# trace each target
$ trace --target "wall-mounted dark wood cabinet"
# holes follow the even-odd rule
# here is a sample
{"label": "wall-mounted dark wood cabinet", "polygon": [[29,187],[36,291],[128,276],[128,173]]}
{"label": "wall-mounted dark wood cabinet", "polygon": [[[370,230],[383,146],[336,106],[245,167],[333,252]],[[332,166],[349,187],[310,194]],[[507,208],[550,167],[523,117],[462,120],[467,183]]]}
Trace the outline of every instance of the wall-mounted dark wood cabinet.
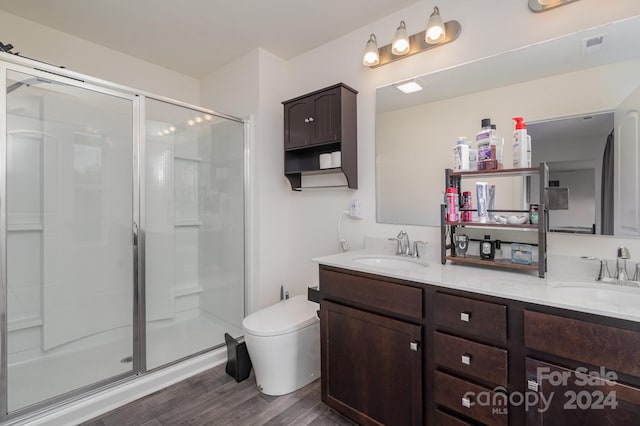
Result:
{"label": "wall-mounted dark wood cabinet", "polygon": [[[333,173],[344,173],[349,188],[357,188],[357,106],[356,99],[357,91],[340,83],[284,102],[284,172],[294,190],[302,190],[302,175]],[[320,154],[329,154],[337,151],[341,152],[341,166],[320,168]]]}

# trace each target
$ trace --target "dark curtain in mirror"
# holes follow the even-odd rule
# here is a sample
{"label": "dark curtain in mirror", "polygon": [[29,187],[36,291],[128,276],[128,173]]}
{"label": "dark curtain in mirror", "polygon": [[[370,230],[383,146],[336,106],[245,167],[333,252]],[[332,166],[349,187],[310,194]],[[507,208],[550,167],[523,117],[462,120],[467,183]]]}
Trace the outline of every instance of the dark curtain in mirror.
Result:
{"label": "dark curtain in mirror", "polygon": [[614,227],[613,211],[614,183],[614,130],[608,135],[603,156],[602,175],[602,184],[601,189],[602,193],[601,200],[601,235],[613,235]]}

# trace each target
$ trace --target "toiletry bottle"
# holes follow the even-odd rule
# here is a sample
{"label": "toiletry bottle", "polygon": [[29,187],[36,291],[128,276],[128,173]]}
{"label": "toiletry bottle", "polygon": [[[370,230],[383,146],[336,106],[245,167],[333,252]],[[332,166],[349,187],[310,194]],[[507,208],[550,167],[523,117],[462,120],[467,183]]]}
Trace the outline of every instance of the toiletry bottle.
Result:
{"label": "toiletry bottle", "polygon": [[447,221],[452,222],[458,222],[459,219],[458,212],[459,201],[458,190],[459,189],[451,187],[446,190],[447,214]]}
{"label": "toiletry bottle", "polygon": [[[527,134],[526,157],[526,163],[525,167],[532,167],[531,156],[531,135]],[[523,123],[525,131],[526,131],[526,123]]]}
{"label": "toiletry bottle", "polygon": [[473,218],[473,213],[471,210],[473,209],[472,204],[472,196],[471,191],[464,191],[462,195],[462,207],[461,220],[465,222],[472,222]]}
{"label": "toiletry bottle", "polygon": [[491,164],[494,169],[503,169],[503,156],[504,138],[499,137],[497,131],[497,127],[495,124],[491,124],[492,132],[491,144],[492,154],[492,160],[496,160]]}
{"label": "toiletry bottle", "polygon": [[501,240],[496,240],[494,241],[495,249],[495,254],[494,259],[503,259],[503,253],[501,245]]}
{"label": "toiletry bottle", "polygon": [[487,223],[488,213],[488,188],[489,184],[486,182],[476,182],[477,207],[477,211],[478,221],[481,223]]}
{"label": "toiletry bottle", "polygon": [[527,147],[528,143],[527,138],[527,132],[522,117],[513,117],[513,120],[516,122],[513,134],[513,168],[527,168]]}
{"label": "toiletry bottle", "polygon": [[489,260],[493,260],[495,257],[495,242],[490,240],[490,235],[484,235],[484,240],[480,244],[480,258]]}
{"label": "toiletry bottle", "polygon": [[476,138],[478,150],[478,170],[486,170],[487,161],[491,161],[491,141],[493,133],[491,126],[491,119],[487,118],[481,120],[482,129],[477,133]]}
{"label": "toiletry bottle", "polygon": [[457,143],[453,150],[454,166],[454,170],[464,171],[469,170],[469,146],[465,142],[465,137],[459,136],[457,142]]}

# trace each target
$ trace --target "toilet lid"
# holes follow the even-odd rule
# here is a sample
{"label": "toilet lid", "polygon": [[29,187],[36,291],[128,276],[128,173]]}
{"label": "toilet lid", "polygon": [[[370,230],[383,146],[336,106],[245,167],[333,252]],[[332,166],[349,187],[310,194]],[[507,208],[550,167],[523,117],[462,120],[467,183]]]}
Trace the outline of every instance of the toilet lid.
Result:
{"label": "toilet lid", "polygon": [[253,335],[262,336],[271,336],[289,333],[300,329],[319,321],[316,312],[319,308],[318,304],[307,300],[306,296],[299,295],[278,303],[256,312],[246,317],[243,321],[243,326],[246,332]]}

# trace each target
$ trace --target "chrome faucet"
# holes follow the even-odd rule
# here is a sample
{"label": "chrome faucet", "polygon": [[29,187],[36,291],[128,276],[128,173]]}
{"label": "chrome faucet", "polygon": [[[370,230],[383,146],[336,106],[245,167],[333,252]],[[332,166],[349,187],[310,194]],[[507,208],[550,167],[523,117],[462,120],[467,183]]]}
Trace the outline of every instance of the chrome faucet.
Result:
{"label": "chrome faucet", "polygon": [[600,266],[598,274],[595,280],[597,281],[601,281],[606,278],[610,278],[610,275],[607,261],[604,259],[594,257],[590,256],[581,256],[581,259],[588,260],[593,260],[598,261],[600,262]]}
{"label": "chrome faucet", "polygon": [[616,273],[615,278],[619,281],[623,283],[629,281],[629,276],[626,267],[626,260],[630,259],[630,254],[628,249],[624,246],[620,246],[617,250],[616,269]]}
{"label": "chrome faucet", "polygon": [[408,234],[405,230],[401,230],[398,235],[394,238],[388,238],[391,240],[396,240],[397,244],[396,255],[404,255],[411,256],[412,254]]}
{"label": "chrome faucet", "polygon": [[410,240],[408,234],[405,230],[401,230],[396,237],[389,238],[389,240],[393,240],[397,241],[396,255],[409,256],[417,258],[420,257],[419,250],[418,248],[420,244],[428,244],[428,241],[413,241],[413,251],[412,249]]}

